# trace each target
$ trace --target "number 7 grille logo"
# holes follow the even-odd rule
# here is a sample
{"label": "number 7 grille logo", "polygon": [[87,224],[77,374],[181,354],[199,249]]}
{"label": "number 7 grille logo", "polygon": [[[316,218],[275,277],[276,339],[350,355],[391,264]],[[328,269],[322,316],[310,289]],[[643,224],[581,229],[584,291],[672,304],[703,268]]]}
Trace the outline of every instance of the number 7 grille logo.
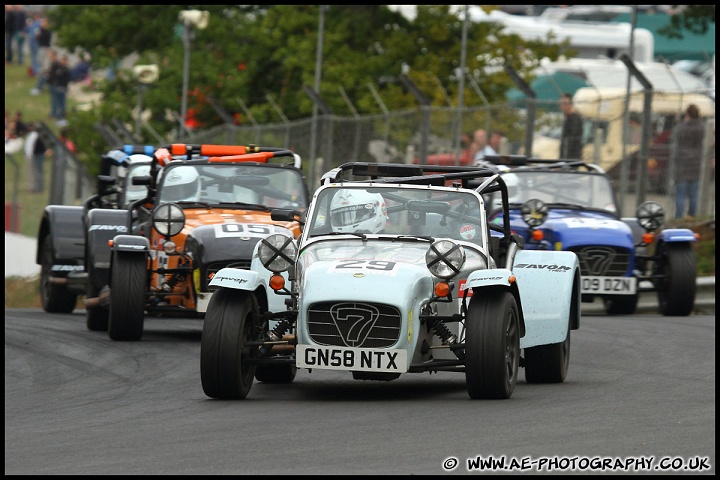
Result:
{"label": "number 7 grille logo", "polygon": [[350,347],[360,346],[364,343],[373,327],[379,318],[379,310],[371,305],[352,303],[340,303],[332,306],[330,312],[332,319],[341,335],[345,344]]}

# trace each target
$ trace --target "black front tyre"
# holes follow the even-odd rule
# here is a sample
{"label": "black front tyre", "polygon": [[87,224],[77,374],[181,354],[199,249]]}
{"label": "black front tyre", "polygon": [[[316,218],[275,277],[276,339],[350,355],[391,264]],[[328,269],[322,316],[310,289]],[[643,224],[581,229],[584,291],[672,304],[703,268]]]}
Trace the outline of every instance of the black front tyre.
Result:
{"label": "black front tyre", "polygon": [[466,383],[469,396],[474,399],[509,399],[516,385],[520,358],[519,310],[514,295],[504,290],[484,290],[472,297],[468,309],[466,323]]}
{"label": "black front tyre", "polygon": [[123,341],[138,341],[142,338],[144,323],[144,313],[145,295],[147,284],[147,258],[145,254],[118,251],[113,253],[108,329],[109,339]]}
{"label": "black front tyre", "polygon": [[71,313],[74,309],[77,302],[77,295],[71,292],[65,287],[51,284],[51,269],[54,263],[54,256],[51,237],[47,235],[42,243],[41,258],[40,295],[43,309],[49,313]]}
{"label": "black front tyre", "polygon": [[209,397],[219,399],[243,399],[249,394],[256,372],[256,364],[248,362],[256,353],[259,347],[249,347],[245,345],[257,336],[254,327],[256,323],[253,318],[253,300],[250,293],[226,288],[221,288],[212,295],[204,320],[201,344],[201,382],[204,393]]}
{"label": "black front tyre", "polygon": [[603,302],[607,315],[631,315],[636,312],[639,295],[637,293],[632,295],[621,295],[607,296],[603,298]]}
{"label": "black front tyre", "polygon": [[666,243],[662,246],[661,259],[656,265],[657,269],[655,273],[661,276],[656,286],[660,313],[665,316],[687,316],[693,311],[696,292],[697,275],[695,255],[691,243]]}

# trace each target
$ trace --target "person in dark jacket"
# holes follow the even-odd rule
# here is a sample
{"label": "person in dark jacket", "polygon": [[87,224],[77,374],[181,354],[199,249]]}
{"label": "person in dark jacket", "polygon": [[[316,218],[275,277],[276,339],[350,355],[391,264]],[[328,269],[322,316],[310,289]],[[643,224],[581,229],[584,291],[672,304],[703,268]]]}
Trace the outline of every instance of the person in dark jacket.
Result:
{"label": "person in dark jacket", "polygon": [[71,80],[71,73],[68,64],[68,55],[62,54],[57,62],[55,62],[51,65],[48,77],[48,82],[50,91],[51,103],[51,116],[56,119],[57,125],[61,127],[67,125],[66,116],[66,103],[68,87]]}
{"label": "person in dark jacket", "polygon": [[559,159],[582,159],[583,118],[575,110],[573,104],[572,96],[566,92],[561,96],[559,104],[560,110],[564,113],[565,118],[562,130]]}
{"label": "person in dark jacket", "polygon": [[12,63],[13,59],[13,48],[14,38],[16,31],[16,15],[12,5],[5,5],[5,36],[6,58],[6,63]]}
{"label": "person in dark jacket", "polygon": [[685,211],[685,201],[688,200],[687,216],[694,217],[697,212],[698,196],[705,128],[700,118],[699,108],[694,104],[690,104],[686,111],[684,121],[678,125],[675,131],[675,138],[676,146],[674,159],[675,171],[675,218],[683,218]]}
{"label": "person in dark jacket", "polygon": [[17,46],[17,62],[20,66],[24,64],[24,47],[26,36],[25,28],[27,24],[27,16],[24,5],[15,5],[15,42]]}

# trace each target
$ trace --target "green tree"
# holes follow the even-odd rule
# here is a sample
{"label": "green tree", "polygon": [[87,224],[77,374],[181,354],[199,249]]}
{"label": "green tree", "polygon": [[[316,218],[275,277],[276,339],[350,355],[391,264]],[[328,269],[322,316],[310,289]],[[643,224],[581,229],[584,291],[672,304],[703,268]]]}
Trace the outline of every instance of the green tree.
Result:
{"label": "green tree", "polygon": [[683,39],[683,30],[699,35],[702,35],[706,33],[711,23],[715,24],[715,6],[711,5],[673,5],[673,9],[678,12],[670,17],[670,23],[666,26],[658,30],[658,33],[665,35],[669,38]]}
{"label": "green tree", "polygon": [[[198,121],[210,126],[222,123],[221,119],[206,101],[209,96],[231,111],[240,111],[237,99],[243,99],[258,122],[277,121],[277,115],[267,99],[269,94],[289,119],[311,116],[313,104],[302,86],[314,86],[320,5],[229,6],[206,5],[201,8],[211,13],[207,29],[194,31],[191,47],[188,107],[197,110]],[[379,110],[368,84],[375,85],[389,109],[414,108],[418,103],[397,79],[404,71],[435,106],[446,104],[445,92],[457,105],[463,21],[461,13],[447,5],[419,5],[416,19],[411,21],[383,5],[332,5],[325,8],[320,95],[336,114],[348,114],[348,108],[340,92],[341,87],[360,113],[375,113]],[[178,124],[167,111],[179,112],[182,95],[184,48],[178,14],[185,6],[59,5],[50,10],[49,14],[59,45],[72,51],[77,49],[89,51],[94,69],[105,68],[130,55],[138,55],[137,64],[157,64],[160,68],[160,79],[144,92],[143,106],[152,111],[151,124],[156,131],[171,138]],[[526,76],[544,56],[554,60],[561,54],[571,53],[552,38],[530,42],[513,35],[503,35],[501,27],[487,23],[469,24],[467,48],[467,70],[477,82],[490,102],[501,101],[512,83],[501,68],[505,61]],[[80,116],[86,127],[77,142],[80,149],[98,146],[97,134],[92,126],[96,121],[117,118],[133,126],[133,108],[137,106],[138,86],[130,71],[120,70],[115,80],[100,86],[104,96],[103,107]],[[468,89],[464,98],[474,97]]]}

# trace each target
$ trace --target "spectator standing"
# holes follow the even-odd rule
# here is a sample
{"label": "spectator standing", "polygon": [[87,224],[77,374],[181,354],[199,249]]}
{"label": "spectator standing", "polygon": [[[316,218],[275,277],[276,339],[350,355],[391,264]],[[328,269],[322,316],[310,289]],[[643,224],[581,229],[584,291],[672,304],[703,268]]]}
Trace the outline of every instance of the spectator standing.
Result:
{"label": "spectator standing", "polygon": [[45,63],[38,77],[38,81],[36,87],[31,90],[31,95],[39,95],[42,91],[49,80],[49,76],[52,69],[55,64],[59,62],[56,51],[53,49],[48,49],[46,58],[44,62],[48,64],[46,66]]}
{"label": "spectator standing", "polygon": [[565,93],[561,96],[559,104],[565,118],[562,129],[559,157],[561,159],[582,159],[583,118],[575,111],[571,94]]}
{"label": "spectator standing", "polygon": [[34,193],[42,193],[45,187],[44,182],[44,168],[47,151],[48,150],[41,136],[39,134],[34,141],[33,149]]}
{"label": "spectator standing", "polygon": [[47,80],[47,76],[43,75],[49,70],[51,64],[54,59],[54,51],[51,47],[52,37],[52,32],[49,30],[47,18],[40,18],[40,28],[36,31],[38,42],[38,62],[40,66],[40,73],[38,76],[38,83],[35,88],[31,90],[31,95],[38,95],[42,91]]}
{"label": "spectator standing", "polygon": [[71,79],[71,73],[68,64],[68,56],[63,53],[58,61],[54,63],[50,70],[48,77],[48,82],[50,91],[51,103],[51,116],[56,120],[58,127],[63,127],[67,125],[66,114],[66,104],[68,87]]}
{"label": "spectator standing", "polygon": [[700,171],[702,160],[705,128],[700,118],[699,108],[694,103],[687,108],[683,122],[678,125],[675,131],[675,139],[676,145],[674,161],[675,169],[675,204],[676,210],[675,215],[676,219],[682,218],[685,212],[685,200],[688,199],[688,217],[694,218],[697,212]]}
{"label": "spectator standing", "polygon": [[487,136],[487,132],[481,129],[477,129],[473,134],[474,144],[475,153],[474,160],[476,166],[485,166],[484,158],[488,155],[496,155],[497,152],[488,144]]}
{"label": "spectator standing", "polygon": [[504,136],[501,132],[497,131],[493,131],[488,142],[489,146],[496,152],[501,153]]}
{"label": "spectator standing", "polygon": [[17,63],[20,65],[24,64],[24,46],[26,35],[25,29],[27,18],[24,5],[15,5],[14,17],[15,23],[15,32],[14,37],[17,48]]}
{"label": "spectator standing", "polygon": [[27,182],[27,191],[33,191],[35,187],[34,174],[34,151],[35,143],[38,137],[37,127],[33,122],[28,125],[28,133],[26,136],[24,147],[25,159],[25,172],[27,172],[26,178]]}
{"label": "spectator standing", "polygon": [[5,5],[5,30],[6,64],[13,62],[13,46],[16,30],[15,11],[12,5]]}
{"label": "spectator standing", "polygon": [[30,68],[28,71],[32,77],[36,77],[40,74],[42,63],[41,65],[39,56],[40,46],[39,41],[41,25],[41,16],[39,12],[35,12],[32,17],[32,20],[29,20],[27,27],[27,39],[30,56]]}

